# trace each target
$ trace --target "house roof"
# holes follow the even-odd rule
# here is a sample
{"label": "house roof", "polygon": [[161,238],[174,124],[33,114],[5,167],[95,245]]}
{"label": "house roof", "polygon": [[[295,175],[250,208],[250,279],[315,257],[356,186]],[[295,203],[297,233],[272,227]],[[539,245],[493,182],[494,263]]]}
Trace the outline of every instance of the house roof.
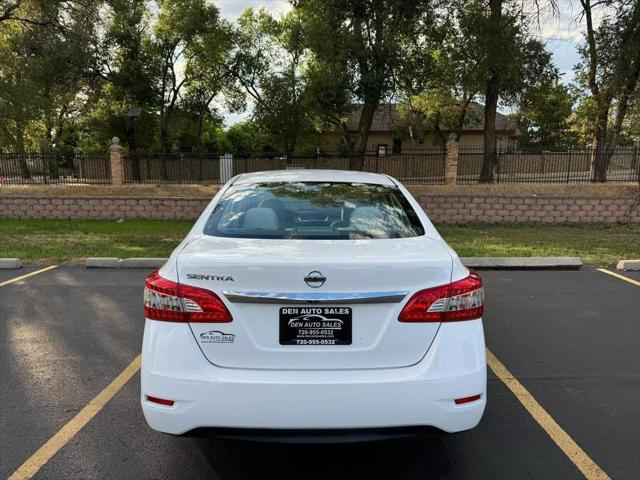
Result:
{"label": "house roof", "polygon": [[[398,117],[397,104],[381,104],[377,108],[372,121],[371,132],[392,132],[403,126],[406,127],[406,124],[402,125]],[[469,106],[465,120],[463,130],[468,131],[483,131],[484,127],[484,105],[473,101]],[[513,120],[504,114],[496,112],[496,130],[504,132],[517,133],[517,126]],[[362,111],[362,105],[357,105],[353,113],[348,119],[346,123],[349,131],[357,131]],[[447,130],[443,125],[442,130]]]}

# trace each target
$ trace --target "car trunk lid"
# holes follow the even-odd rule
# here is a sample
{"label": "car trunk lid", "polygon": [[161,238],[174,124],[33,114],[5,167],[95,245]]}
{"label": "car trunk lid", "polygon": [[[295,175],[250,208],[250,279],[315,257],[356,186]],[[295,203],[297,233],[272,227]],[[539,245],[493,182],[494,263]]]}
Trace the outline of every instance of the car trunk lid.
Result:
{"label": "car trunk lid", "polygon": [[[397,319],[402,307],[417,290],[450,283],[453,260],[442,242],[425,236],[399,239],[353,240],[308,240],[244,239],[202,236],[190,242],[182,251],[178,260],[178,282],[212,290],[224,301],[233,317],[233,322],[224,324],[191,323],[191,329],[202,352],[211,363],[223,367],[261,369],[351,369],[400,367],[415,364],[425,355],[439,327],[438,323],[400,323]],[[318,328],[326,333],[337,327],[342,328],[339,344],[316,343]],[[299,344],[301,330],[312,333],[313,342]]]}

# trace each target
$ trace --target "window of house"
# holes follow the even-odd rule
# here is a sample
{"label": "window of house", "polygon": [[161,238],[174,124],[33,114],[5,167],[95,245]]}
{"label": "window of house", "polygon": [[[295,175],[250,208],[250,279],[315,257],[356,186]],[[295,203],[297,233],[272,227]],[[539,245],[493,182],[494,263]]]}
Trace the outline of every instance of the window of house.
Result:
{"label": "window of house", "polygon": [[398,138],[394,138],[393,141],[393,148],[392,153],[395,154],[400,154],[402,149],[402,140]]}
{"label": "window of house", "polygon": [[377,152],[378,156],[385,156],[387,152],[387,145],[385,144],[378,144],[377,148]]}

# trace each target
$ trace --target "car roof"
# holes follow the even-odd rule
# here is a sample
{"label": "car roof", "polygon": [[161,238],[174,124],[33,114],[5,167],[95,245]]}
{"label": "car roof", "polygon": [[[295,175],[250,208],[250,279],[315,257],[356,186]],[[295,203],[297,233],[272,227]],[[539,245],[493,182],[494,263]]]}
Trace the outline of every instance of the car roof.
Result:
{"label": "car roof", "polygon": [[272,183],[289,182],[334,182],[357,183],[365,183],[392,186],[397,185],[392,178],[386,175],[359,171],[337,170],[309,169],[294,169],[290,170],[280,170],[256,172],[241,174],[235,179],[234,184]]}

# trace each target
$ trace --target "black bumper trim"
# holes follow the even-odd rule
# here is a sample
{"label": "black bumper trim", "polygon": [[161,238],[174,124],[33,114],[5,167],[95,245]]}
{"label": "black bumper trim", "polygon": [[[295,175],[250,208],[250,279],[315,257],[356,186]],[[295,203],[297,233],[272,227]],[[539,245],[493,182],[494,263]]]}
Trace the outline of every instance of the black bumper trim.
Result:
{"label": "black bumper trim", "polygon": [[181,435],[185,437],[200,437],[259,442],[280,443],[348,443],[381,441],[405,438],[418,438],[444,435],[446,433],[439,429],[429,426],[408,426],[406,427],[362,428],[334,429],[277,429],[205,427],[192,430]]}

